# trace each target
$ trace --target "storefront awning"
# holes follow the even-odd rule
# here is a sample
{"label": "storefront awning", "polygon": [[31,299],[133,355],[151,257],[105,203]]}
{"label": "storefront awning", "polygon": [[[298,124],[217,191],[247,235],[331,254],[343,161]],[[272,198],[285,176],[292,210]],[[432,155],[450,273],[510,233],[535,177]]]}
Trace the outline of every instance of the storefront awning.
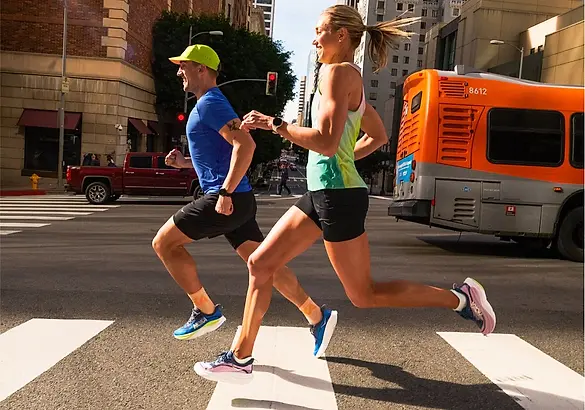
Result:
{"label": "storefront awning", "polygon": [[159,135],[162,135],[162,128],[158,122],[157,121],[149,120],[147,122],[149,128]]}
{"label": "storefront awning", "polygon": [[133,125],[137,130],[140,134],[150,134],[154,133],[141,121],[143,120],[132,118],[128,118],[129,123]]}
{"label": "storefront awning", "polygon": [[[39,110],[29,109],[24,109],[24,110],[19,120],[17,125],[22,126],[29,127],[52,128],[60,128],[59,115],[58,111]],[[81,117],[80,113],[65,112],[64,128],[68,130],[76,130]]]}

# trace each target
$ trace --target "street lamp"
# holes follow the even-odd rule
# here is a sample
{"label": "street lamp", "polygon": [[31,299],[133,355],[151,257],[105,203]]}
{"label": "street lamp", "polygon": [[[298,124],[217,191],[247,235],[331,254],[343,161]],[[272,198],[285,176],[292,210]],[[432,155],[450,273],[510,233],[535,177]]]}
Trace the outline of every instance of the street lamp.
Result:
{"label": "street lamp", "polygon": [[[194,38],[200,35],[207,34],[214,36],[223,36],[223,32],[218,30],[207,31],[196,33],[194,36],[192,33],[192,26],[190,26],[189,29],[189,44],[187,45],[191,46],[193,38]],[[183,111],[186,115],[187,113],[188,91],[185,91],[184,96],[184,104]]]}
{"label": "street lamp", "polygon": [[490,44],[495,45],[503,45],[505,44],[513,47],[520,51],[521,56],[520,58],[520,62],[519,73],[518,78],[522,78],[523,59],[524,57],[524,47],[519,48],[516,46],[510,43],[505,42],[501,40],[492,39],[494,40],[490,40]]}

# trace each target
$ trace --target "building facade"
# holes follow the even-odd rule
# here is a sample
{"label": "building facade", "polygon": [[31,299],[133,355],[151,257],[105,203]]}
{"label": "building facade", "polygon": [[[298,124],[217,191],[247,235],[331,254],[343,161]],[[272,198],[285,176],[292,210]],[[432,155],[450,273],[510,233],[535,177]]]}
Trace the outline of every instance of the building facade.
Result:
{"label": "building facade", "polygon": [[275,5],[275,0],[254,0],[253,6],[261,8],[264,14],[264,20],[266,35],[271,38],[273,37],[273,28]]}
{"label": "building facade", "polygon": [[248,30],[253,32],[261,34],[266,34],[264,15],[264,11],[260,7],[252,6],[250,9],[250,14]]}
{"label": "building facade", "polygon": [[246,0],[231,0],[234,8],[221,9],[225,3],[219,0],[194,1],[189,0],[88,0],[81,2],[69,2],[67,40],[66,81],[61,81],[63,34],[63,2],[59,0],[46,0],[42,2],[30,0],[6,0],[1,3],[0,81],[1,85],[0,183],[3,187],[28,185],[32,173],[48,178],[57,177],[59,126],[59,111],[61,90],[65,91],[65,116],[64,165],[81,165],[95,153],[102,165],[110,154],[119,165],[128,151],[157,151],[167,149],[171,143],[166,136],[165,125],[159,120],[155,108],[155,90],[151,67],[153,24],[164,10],[199,13],[212,13],[225,12],[237,26],[245,27],[248,22],[248,13],[241,4],[251,4]]}
{"label": "building facade", "polygon": [[307,76],[302,76],[300,81],[299,92],[299,96],[297,116],[297,123],[299,124],[303,124],[304,122],[304,117],[305,101],[307,81]]}

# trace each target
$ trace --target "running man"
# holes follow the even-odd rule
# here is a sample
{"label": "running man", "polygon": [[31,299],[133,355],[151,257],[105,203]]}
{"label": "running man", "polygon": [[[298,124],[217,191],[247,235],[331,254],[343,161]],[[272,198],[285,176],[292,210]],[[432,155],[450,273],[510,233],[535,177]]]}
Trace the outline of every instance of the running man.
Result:
{"label": "running man", "polygon": [[[215,51],[206,45],[189,46],[180,56],[169,59],[180,66],[176,75],[182,78],[184,90],[194,93],[198,102],[189,115],[186,129],[191,158],[185,158],[179,150],[173,150],[168,154],[165,161],[168,165],[178,168],[194,168],[205,195],[183,207],[162,226],[153,240],[152,245],[156,253],[172,277],[187,294],[193,303],[192,314],[185,324],[174,331],[174,337],[181,340],[196,338],[219,328],[226,320],[219,305],[213,303],[199,280],[195,261],[183,246],[194,241],[223,235],[245,262],[264,239],[256,220],[257,205],[253,191],[245,174],[250,165],[256,145],[249,132],[240,129],[241,122],[226,98],[217,87],[216,82],[220,60]],[[337,312],[326,308],[319,308],[301,287],[292,271],[283,265],[274,276],[274,287],[286,298],[297,306],[308,320],[315,342],[314,354],[319,357],[324,353],[337,322]]]}
{"label": "running man", "polygon": [[[409,35],[398,28],[412,23],[415,19],[407,19],[391,22],[381,22],[373,26],[365,26],[359,13],[352,7],[337,5],[325,9],[316,27],[316,38],[313,43],[316,47],[320,62],[325,64],[312,105],[313,128],[295,126],[254,111],[244,117],[242,129],[270,129],[286,139],[309,150],[307,169],[308,192],[281,217],[257,250],[248,259],[250,281],[240,337],[231,350],[211,362],[195,363],[195,371],[201,376],[210,380],[230,382],[245,382],[251,380],[253,369],[253,346],[263,318],[270,304],[272,282],[277,270],[310,247],[322,234],[329,259],[351,302],[358,308],[403,307],[438,307],[452,309],[464,318],[473,321],[485,336],[493,331],[497,319],[481,285],[469,277],[460,285],[448,290],[402,280],[381,283],[371,280],[369,243],[365,229],[365,220],[369,205],[367,186],[356,170],[354,161],[370,154],[387,142],[388,138],[381,119],[373,108],[365,102],[364,88],[359,68],[353,64],[354,52],[366,30],[370,35],[368,51],[378,70],[386,66],[388,58],[388,47]],[[357,140],[360,128],[366,133],[361,139]]]}

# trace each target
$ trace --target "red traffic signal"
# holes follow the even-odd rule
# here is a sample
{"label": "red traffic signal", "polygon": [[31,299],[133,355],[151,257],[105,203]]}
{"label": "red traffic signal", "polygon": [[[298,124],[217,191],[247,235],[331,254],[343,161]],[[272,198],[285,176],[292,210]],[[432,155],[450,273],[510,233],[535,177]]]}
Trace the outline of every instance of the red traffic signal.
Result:
{"label": "red traffic signal", "polygon": [[179,112],[181,113],[178,113],[176,117],[179,122],[183,122],[184,121],[186,117],[185,113]]}
{"label": "red traffic signal", "polygon": [[278,73],[276,72],[268,72],[267,75],[266,91],[266,95],[276,95],[277,83],[278,77]]}

